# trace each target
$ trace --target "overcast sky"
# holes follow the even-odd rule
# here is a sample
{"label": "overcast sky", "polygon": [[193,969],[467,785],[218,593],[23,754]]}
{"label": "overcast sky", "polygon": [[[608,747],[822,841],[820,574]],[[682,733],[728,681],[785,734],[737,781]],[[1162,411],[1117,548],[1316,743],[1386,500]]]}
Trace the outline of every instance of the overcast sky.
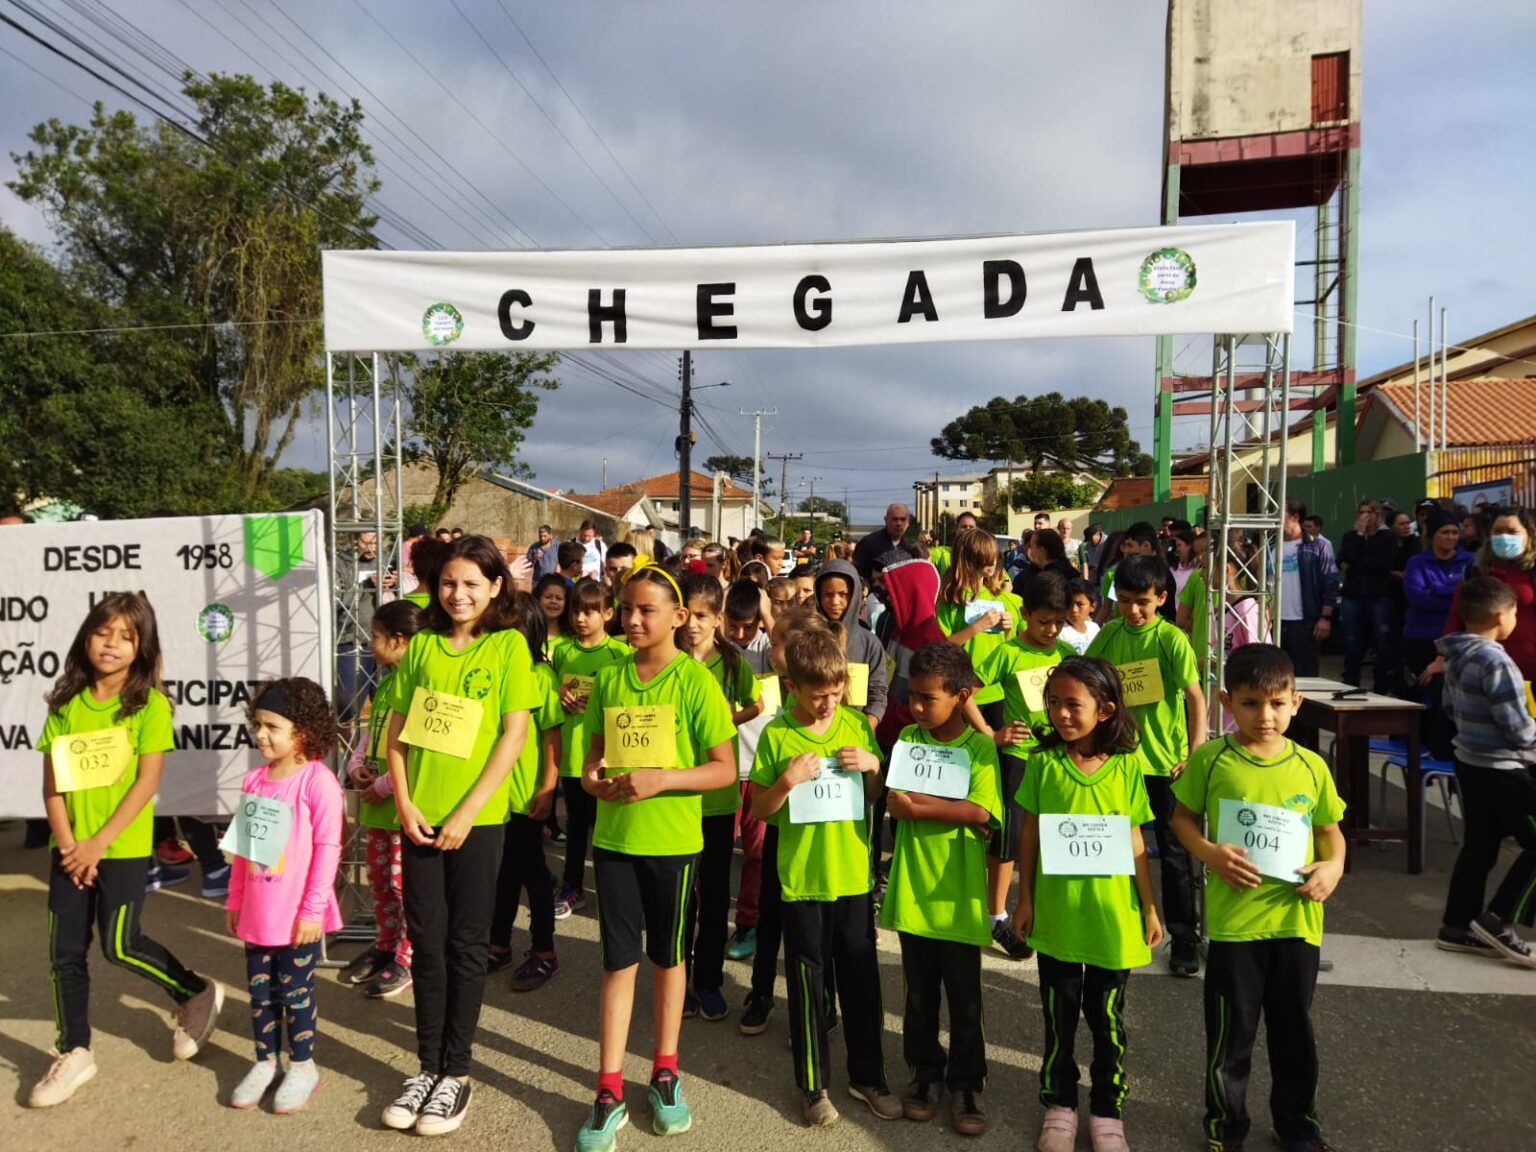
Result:
{"label": "overcast sky", "polygon": [[[368,114],[387,206],[447,249],[510,247],[516,234],[542,247],[763,242],[1038,231],[1154,224],[1158,220],[1165,8],[1151,0],[1100,0],[1082,4],[737,3],[451,0],[27,0],[60,21],[105,39],[81,14],[110,12],[196,71],[238,71],[360,97]],[[1527,0],[1367,0],[1365,11],[1359,370],[1362,376],[1410,357],[1407,335],[1432,292],[1450,307],[1453,342],[1536,312],[1536,234],[1529,208],[1536,183],[1536,5]],[[700,452],[752,452],[752,422],[737,411],[778,407],[764,423],[764,452],[804,452],[790,470],[790,488],[852,498],[855,520],[873,520],[888,500],[910,497],[914,478],[968,467],[933,457],[925,445],[943,423],[990,396],[1051,391],[1102,398],[1128,409],[1132,434],[1151,451],[1154,361],[1149,339],[958,344],[807,352],[704,352],[696,357],[696,384],[731,379],[733,387],[701,392]],[[524,459],[548,487],[595,490],[606,456],[610,483],[675,468],[676,411],[568,366],[561,391],[546,395]],[[0,175],[9,180],[30,126],[51,116],[83,122],[91,99],[123,102],[95,80],[0,25]],[[659,352],[616,353],[602,370],[658,397],[676,396],[676,359]],[[0,188],[0,219],[27,238],[48,243],[47,221]],[[316,421],[287,462],[324,467],[323,435]],[[1199,444],[1206,417],[1180,421],[1179,447]],[[1182,340],[1180,369],[1197,370],[1203,350]],[[137,57],[132,67],[164,88],[171,80]],[[386,226],[380,234],[397,248],[415,245]]]}

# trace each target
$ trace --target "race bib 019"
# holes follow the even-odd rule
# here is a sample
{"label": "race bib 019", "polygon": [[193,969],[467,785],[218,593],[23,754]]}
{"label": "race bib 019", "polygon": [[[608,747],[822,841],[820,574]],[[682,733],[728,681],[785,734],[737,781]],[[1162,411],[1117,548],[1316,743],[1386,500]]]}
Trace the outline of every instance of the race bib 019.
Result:
{"label": "race bib 019", "polygon": [[918,793],[950,800],[963,800],[969,795],[971,780],[971,758],[969,752],[963,748],[898,741],[892,751],[887,777],[887,787],[893,790]]}
{"label": "race bib 019", "polygon": [[604,761],[608,768],[634,769],[646,767],[668,769],[677,767],[674,706],[670,704],[640,706],[617,706],[604,708]]}
{"label": "race bib 019", "polygon": [[1121,815],[1042,814],[1038,818],[1042,872],[1051,875],[1109,876],[1135,874],[1129,817]]}
{"label": "race bib 019", "polygon": [[50,750],[55,786],[61,794],[116,784],[132,764],[134,757],[127,729],[120,727],[113,727],[86,733],[65,735],[54,738]]}
{"label": "race bib 019", "polygon": [[400,738],[403,743],[466,760],[472,753],[483,718],[483,706],[480,701],[419,687],[414,690],[409,711]]}

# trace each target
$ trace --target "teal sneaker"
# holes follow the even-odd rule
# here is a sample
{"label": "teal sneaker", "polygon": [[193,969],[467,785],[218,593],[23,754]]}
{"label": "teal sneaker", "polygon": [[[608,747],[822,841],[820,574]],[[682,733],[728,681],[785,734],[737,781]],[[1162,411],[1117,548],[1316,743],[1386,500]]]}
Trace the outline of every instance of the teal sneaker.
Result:
{"label": "teal sneaker", "polygon": [[617,1132],[628,1123],[627,1109],[623,1100],[606,1090],[599,1093],[589,1111],[589,1116],[578,1132],[574,1152],[612,1152],[616,1147]]}
{"label": "teal sneaker", "polygon": [[649,1103],[653,1118],[653,1130],[659,1137],[680,1134],[689,1130],[692,1122],[691,1112],[681,1087],[680,1079],[668,1071],[663,1070],[651,1080],[648,1090]]}
{"label": "teal sneaker", "polygon": [[756,932],[755,927],[743,928],[738,927],[734,932],[727,947],[727,955],[729,959],[741,961],[751,959],[755,956],[756,948]]}

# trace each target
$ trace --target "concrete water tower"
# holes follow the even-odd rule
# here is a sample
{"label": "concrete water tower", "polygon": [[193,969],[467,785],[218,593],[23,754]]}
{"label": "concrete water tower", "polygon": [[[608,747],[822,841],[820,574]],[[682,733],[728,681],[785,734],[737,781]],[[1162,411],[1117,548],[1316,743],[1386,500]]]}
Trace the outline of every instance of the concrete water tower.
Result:
{"label": "concrete water tower", "polygon": [[[1292,350],[1292,409],[1313,411],[1313,467],[1320,470],[1327,407],[1337,402],[1337,463],[1353,462],[1356,286],[1361,90],[1361,0],[1170,0],[1167,33],[1167,73],[1162,221],[1171,225],[1188,218],[1300,209],[1316,212],[1312,238],[1299,226],[1298,310],[1316,319],[1298,318],[1298,332],[1310,322],[1313,346],[1309,365],[1303,345]],[[1172,415],[1210,413],[1209,377],[1175,375],[1172,338],[1158,341],[1155,500],[1169,498]]]}

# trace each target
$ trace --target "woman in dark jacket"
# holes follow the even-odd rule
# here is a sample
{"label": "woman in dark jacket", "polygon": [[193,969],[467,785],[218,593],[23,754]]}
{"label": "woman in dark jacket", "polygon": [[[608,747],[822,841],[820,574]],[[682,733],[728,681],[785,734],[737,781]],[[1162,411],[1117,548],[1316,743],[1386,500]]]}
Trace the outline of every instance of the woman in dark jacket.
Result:
{"label": "woman in dark jacket", "polygon": [[1397,667],[1392,572],[1398,556],[1398,539],[1382,525],[1382,506],[1376,501],[1360,502],[1355,528],[1344,536],[1336,558],[1343,575],[1340,612],[1345,641],[1344,682],[1361,687],[1361,669],[1367,647],[1374,647],[1377,656],[1373,689],[1377,694],[1390,695],[1396,692]]}

